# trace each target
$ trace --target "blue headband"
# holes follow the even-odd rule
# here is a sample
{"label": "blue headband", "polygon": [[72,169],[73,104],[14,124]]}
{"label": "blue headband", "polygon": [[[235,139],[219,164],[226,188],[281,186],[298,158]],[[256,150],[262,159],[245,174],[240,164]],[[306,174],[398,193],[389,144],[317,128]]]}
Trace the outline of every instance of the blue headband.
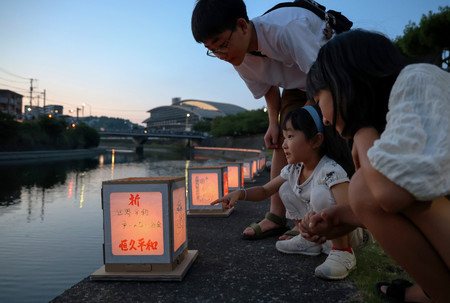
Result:
{"label": "blue headband", "polygon": [[309,105],[308,106],[304,106],[303,109],[305,109],[310,115],[313,119],[315,123],[317,129],[319,133],[324,133],[323,123],[321,120],[319,115],[317,111],[313,106]]}

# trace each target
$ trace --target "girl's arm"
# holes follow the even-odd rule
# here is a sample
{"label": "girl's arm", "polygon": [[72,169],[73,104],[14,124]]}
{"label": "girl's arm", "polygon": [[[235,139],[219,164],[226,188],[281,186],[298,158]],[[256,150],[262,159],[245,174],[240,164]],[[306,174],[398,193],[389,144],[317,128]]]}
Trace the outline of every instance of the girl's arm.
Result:
{"label": "girl's arm", "polygon": [[234,191],[228,194],[223,197],[211,202],[211,206],[219,203],[223,203],[224,208],[231,208],[235,205],[238,200],[257,201],[261,201],[266,199],[278,191],[280,187],[285,181],[281,176],[278,176],[262,186],[251,187],[251,188]]}
{"label": "girl's arm", "polygon": [[407,191],[394,183],[372,167],[368,158],[367,152],[373,145],[375,140],[379,139],[379,134],[373,127],[366,127],[361,129],[355,134],[353,146],[354,149],[353,154],[358,163],[364,179],[375,199],[386,212],[396,213],[404,209],[416,199]]}

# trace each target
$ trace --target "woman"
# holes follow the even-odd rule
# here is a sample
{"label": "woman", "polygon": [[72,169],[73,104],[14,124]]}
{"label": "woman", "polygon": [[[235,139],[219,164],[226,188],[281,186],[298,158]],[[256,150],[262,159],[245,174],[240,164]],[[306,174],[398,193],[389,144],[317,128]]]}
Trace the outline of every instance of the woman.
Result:
{"label": "woman", "polygon": [[[379,291],[390,296],[395,288],[404,294],[402,299],[406,301],[426,302],[432,300],[436,302],[443,302],[449,299],[450,271],[450,202],[448,196],[450,192],[450,125],[448,121],[450,114],[450,75],[436,66],[425,64],[403,65],[401,56],[389,39],[380,34],[359,30],[354,30],[337,36],[322,47],[308,75],[308,93],[321,108],[325,125],[333,124],[342,136],[353,139],[353,157],[357,171],[352,178],[349,187],[349,207],[332,207],[318,214],[311,213],[303,221],[301,227],[303,236],[314,241],[322,241],[326,238],[333,238],[358,226],[365,226],[380,244],[408,273],[422,288],[404,283],[390,285],[378,284]],[[390,292],[387,286],[393,287]]]}

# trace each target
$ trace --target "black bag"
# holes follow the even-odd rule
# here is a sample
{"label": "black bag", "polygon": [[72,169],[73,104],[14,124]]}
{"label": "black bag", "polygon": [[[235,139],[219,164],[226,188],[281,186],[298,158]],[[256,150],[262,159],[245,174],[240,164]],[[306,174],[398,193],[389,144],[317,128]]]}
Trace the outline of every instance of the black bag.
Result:
{"label": "black bag", "polygon": [[276,9],[284,7],[300,7],[311,11],[316,14],[320,18],[326,21],[329,26],[338,34],[348,30],[352,27],[353,23],[347,18],[339,12],[332,10],[326,11],[326,7],[312,0],[294,0],[296,1],[280,3],[276,5],[268,11],[264,13],[264,15]]}

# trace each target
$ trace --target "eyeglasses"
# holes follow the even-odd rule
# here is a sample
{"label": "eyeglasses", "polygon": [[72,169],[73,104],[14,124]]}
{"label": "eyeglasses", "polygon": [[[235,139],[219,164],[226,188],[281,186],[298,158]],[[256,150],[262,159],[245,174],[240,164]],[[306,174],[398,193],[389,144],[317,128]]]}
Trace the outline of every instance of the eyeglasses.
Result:
{"label": "eyeglasses", "polygon": [[212,57],[216,57],[227,54],[231,38],[234,31],[231,31],[230,35],[226,41],[219,46],[220,47],[215,50],[212,50],[208,49],[206,53],[208,57],[209,56]]}

